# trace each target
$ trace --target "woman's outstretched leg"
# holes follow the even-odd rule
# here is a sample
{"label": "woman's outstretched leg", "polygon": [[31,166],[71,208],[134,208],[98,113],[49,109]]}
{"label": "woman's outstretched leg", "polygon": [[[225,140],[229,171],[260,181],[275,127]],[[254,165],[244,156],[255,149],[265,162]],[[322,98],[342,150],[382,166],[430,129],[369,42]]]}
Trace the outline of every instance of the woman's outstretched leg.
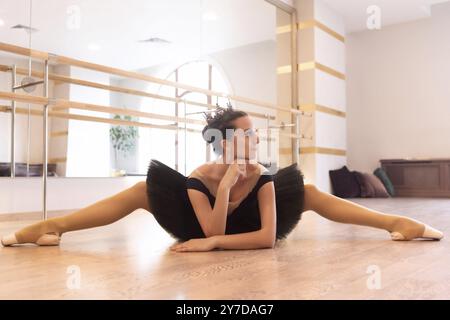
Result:
{"label": "woman's outstretched leg", "polygon": [[385,230],[391,233],[392,240],[409,240],[422,237],[430,237],[435,239],[439,239],[443,237],[442,233],[416,220],[406,217],[400,215],[388,214],[373,210],[352,202],[321,191],[313,185],[307,184],[305,187],[305,211],[312,210],[324,217],[328,219],[336,222],[368,226]]}
{"label": "woman's outstretched leg", "polygon": [[84,208],[65,216],[53,218],[30,225],[16,232],[13,236],[6,237],[1,241],[5,245],[9,245],[8,240],[13,242],[14,236],[18,243],[36,243],[40,237],[47,234],[60,236],[64,233],[77,230],[102,226],[113,223],[140,208],[149,210],[148,200],[146,190],[146,183],[142,181],[127,189],[110,197],[104,199]]}

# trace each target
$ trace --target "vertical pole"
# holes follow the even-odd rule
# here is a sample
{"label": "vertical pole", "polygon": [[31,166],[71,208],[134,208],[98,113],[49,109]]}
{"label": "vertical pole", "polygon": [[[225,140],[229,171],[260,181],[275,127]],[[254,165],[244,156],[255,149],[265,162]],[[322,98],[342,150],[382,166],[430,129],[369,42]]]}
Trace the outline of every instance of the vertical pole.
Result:
{"label": "vertical pole", "polygon": [[293,114],[294,119],[295,123],[294,121],[295,127],[294,125],[295,130],[294,135],[295,133],[294,146],[294,160],[293,158],[294,163],[300,164],[299,163],[300,141],[300,134],[301,136],[300,129],[300,114],[296,113],[297,114]]}
{"label": "vertical pole", "polygon": [[[291,13],[291,71],[291,86],[292,104],[292,108],[299,110],[298,87],[298,79],[297,75],[298,71],[298,60],[297,33],[297,16],[296,11]],[[293,155],[293,163],[299,164],[300,140],[298,137],[300,134],[300,127],[299,114],[292,114],[291,118],[295,124],[293,132],[297,137],[291,141],[292,145]]]}
{"label": "vertical pole", "polygon": [[184,174],[186,177],[187,173],[187,107],[185,99],[183,99],[184,105]]}
{"label": "vertical pole", "polygon": [[266,116],[267,138],[267,152],[268,158],[270,165],[272,165],[271,152],[271,140],[270,123],[270,116],[268,113]]}
{"label": "vertical pole", "polygon": [[[16,177],[15,176],[15,127],[16,103],[13,99],[11,102],[11,167],[11,171],[10,173],[12,178]],[[12,67],[11,72],[12,84],[11,88],[13,93],[15,92],[16,81],[16,77],[17,71],[15,63]]]}
{"label": "vertical pole", "polygon": [[27,171],[27,177],[29,176],[30,168],[30,153],[31,135],[31,105],[29,104],[26,106],[28,107],[27,126],[27,168],[26,173]]}
{"label": "vertical pole", "polygon": [[[208,64],[208,90],[212,91],[212,65],[210,64]],[[209,144],[205,142],[206,162],[209,162],[210,160],[210,144]],[[212,97],[209,93],[207,96],[207,104],[210,105],[212,104]]]}
{"label": "vertical pole", "polygon": [[[47,174],[48,160],[48,104],[45,103],[43,111],[43,216],[43,220],[47,220],[47,178],[48,172]],[[43,93],[44,97],[48,98],[48,70],[49,66],[48,64],[48,60],[45,60],[44,69],[44,74]]]}
{"label": "vertical pole", "polygon": [[[178,125],[179,123],[177,119],[176,123],[177,127],[175,135],[175,170],[179,171],[179,130]],[[179,104],[178,99],[176,103],[175,101],[175,115],[178,120],[179,114]],[[175,80],[178,84],[179,79],[178,76],[178,69],[176,69],[175,72]],[[175,97],[178,98],[179,96],[179,92],[178,87],[175,87]]]}

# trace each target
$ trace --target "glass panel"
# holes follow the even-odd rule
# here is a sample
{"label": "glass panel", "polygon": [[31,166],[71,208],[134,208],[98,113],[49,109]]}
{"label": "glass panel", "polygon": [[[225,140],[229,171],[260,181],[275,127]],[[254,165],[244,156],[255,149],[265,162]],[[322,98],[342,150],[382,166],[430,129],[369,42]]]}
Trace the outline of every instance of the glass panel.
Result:
{"label": "glass panel", "polygon": [[[262,0],[99,0],[93,1],[71,0],[2,0],[0,4],[0,38],[2,42],[52,53],[84,61],[121,69],[181,84],[271,103],[289,105],[290,101],[279,98],[290,96],[288,76],[282,80],[277,76],[277,67],[284,62],[286,50],[279,47],[280,38],[277,34],[277,27],[282,19],[274,6]],[[206,146],[201,136],[202,124],[187,124],[186,128],[195,130],[184,134],[184,123],[176,121],[175,115],[184,119],[185,112],[192,113],[203,111],[217,104],[224,106],[230,101],[225,97],[209,97],[203,93],[167,85],[160,81],[155,83],[51,62],[50,70],[51,78],[49,88],[49,97],[83,103],[79,108],[61,108],[52,110],[49,122],[49,172],[59,177],[103,177],[123,175],[145,175],[151,158],[155,158],[186,174],[208,159]],[[37,114],[43,106],[31,105],[29,118],[27,104],[17,103],[18,111],[16,125],[16,162],[42,166],[42,117]],[[11,115],[4,107],[0,113],[0,169],[10,163],[10,131]],[[22,56],[0,52],[0,65],[7,66],[18,64],[17,84],[27,76],[29,61]],[[231,99],[234,108],[256,113],[276,115],[274,110]],[[0,91],[11,91],[11,73],[0,71]],[[264,128],[268,125],[264,118],[252,117],[256,127]],[[43,72],[42,61],[34,60],[32,65],[34,71]],[[190,120],[203,120],[203,114],[188,114]],[[42,84],[29,94],[42,95]],[[0,101],[0,106],[10,106],[10,101]],[[21,88],[17,93],[25,93]],[[153,116],[142,113],[158,114]]]}

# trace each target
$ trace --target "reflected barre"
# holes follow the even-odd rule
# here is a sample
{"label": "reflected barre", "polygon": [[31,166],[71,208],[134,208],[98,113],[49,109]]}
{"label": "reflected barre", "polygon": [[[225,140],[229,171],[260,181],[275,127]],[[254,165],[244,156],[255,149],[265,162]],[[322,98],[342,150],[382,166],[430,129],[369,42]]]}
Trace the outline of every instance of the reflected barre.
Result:
{"label": "reflected barre", "polygon": [[[144,91],[123,87],[108,85],[90,81],[78,79],[66,76],[53,74],[49,73],[49,80],[64,83],[72,84],[103,90],[150,98],[178,103],[186,102],[189,105],[204,107],[211,109],[215,108],[215,105],[188,100],[181,99],[181,96],[177,98],[151,93]],[[4,65],[0,65],[0,71],[4,72],[13,71],[11,67]],[[43,78],[43,73],[33,70],[31,73],[33,77],[39,78]],[[23,75],[27,75],[28,71],[24,69],[20,68],[16,68],[17,74]],[[253,112],[249,112],[250,115],[259,118],[264,118],[261,114]],[[38,81],[37,85],[38,84],[43,84],[43,81]],[[276,119],[272,116],[272,120]]]}
{"label": "reflected barre", "polygon": [[[170,116],[128,109],[76,102],[62,99],[54,99],[28,95],[24,94],[6,92],[0,91],[0,99],[5,100],[27,103],[35,105],[49,105],[51,110],[50,115],[57,117],[69,119],[107,123],[118,125],[124,125],[164,129],[173,130],[177,130],[177,126],[171,125],[160,125],[145,123],[137,121],[113,119],[58,112],[56,111],[67,109],[79,109],[106,113],[111,114],[117,114],[134,116],[152,119],[164,120],[178,122],[184,122],[192,124],[202,125],[206,124],[204,120],[191,119],[182,117]],[[268,128],[273,129],[291,127],[296,124],[286,124],[282,123],[279,125],[272,125]],[[280,133],[280,135],[295,138],[301,138],[310,139],[303,136],[284,133]],[[11,112],[12,108],[9,106],[0,106],[0,112]],[[213,110],[207,110],[198,112],[188,113],[186,114],[201,114],[215,111]],[[27,113],[27,109],[16,108],[17,113]],[[42,115],[42,111],[32,110],[32,115]],[[201,132],[201,130],[187,128],[188,131],[195,132]],[[267,129],[267,128],[257,128],[260,130]],[[178,127],[180,129],[184,129],[184,127]]]}
{"label": "reflected barre", "polygon": [[[115,125],[121,125],[141,127],[148,128],[152,128],[159,129],[170,130],[185,129],[174,125],[161,125],[146,123],[135,121],[122,120],[116,119],[112,119],[82,115],[53,111],[49,111],[49,116],[59,118],[74,120],[95,122],[104,123]],[[16,108],[16,114],[28,114],[28,109],[24,108]],[[0,106],[0,112],[11,112],[11,106]],[[35,116],[42,116],[43,112],[39,110],[31,110],[31,114]],[[201,130],[189,128],[187,128],[187,131],[192,132],[201,132]]]}
{"label": "reflected barre", "polygon": [[[248,98],[196,87],[180,83],[162,79],[136,72],[123,70],[115,68],[88,62],[44,52],[17,46],[0,42],[0,51],[3,51],[42,60],[46,60],[52,63],[72,66],[123,77],[171,87],[186,90],[193,92],[204,94],[208,96],[221,97],[227,98],[231,100],[258,106],[284,112],[292,112],[292,109],[285,107],[278,106],[268,102],[260,101]],[[69,77],[60,76],[59,81],[71,81]],[[104,85],[92,82],[86,82],[86,84],[103,86]],[[34,76],[38,77],[40,73],[35,73]],[[3,70],[6,66],[2,66]]]}

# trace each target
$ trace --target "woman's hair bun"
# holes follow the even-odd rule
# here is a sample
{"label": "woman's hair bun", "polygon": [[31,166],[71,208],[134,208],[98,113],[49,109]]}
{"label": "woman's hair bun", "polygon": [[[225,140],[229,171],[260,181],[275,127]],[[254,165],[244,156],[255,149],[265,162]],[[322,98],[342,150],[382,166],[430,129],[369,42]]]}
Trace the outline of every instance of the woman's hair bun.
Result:
{"label": "woman's hair bun", "polygon": [[[246,112],[238,110],[233,109],[232,105],[228,103],[227,108],[223,108],[218,105],[215,110],[211,112],[204,112],[204,117],[207,123],[202,131],[202,135],[204,139],[207,143],[214,143],[214,150],[217,152],[221,149],[220,142],[226,135],[226,129],[235,129],[232,123],[235,119],[248,115]],[[210,134],[209,135],[207,131],[211,129],[215,129],[221,132],[221,139],[216,141],[216,135]]]}

